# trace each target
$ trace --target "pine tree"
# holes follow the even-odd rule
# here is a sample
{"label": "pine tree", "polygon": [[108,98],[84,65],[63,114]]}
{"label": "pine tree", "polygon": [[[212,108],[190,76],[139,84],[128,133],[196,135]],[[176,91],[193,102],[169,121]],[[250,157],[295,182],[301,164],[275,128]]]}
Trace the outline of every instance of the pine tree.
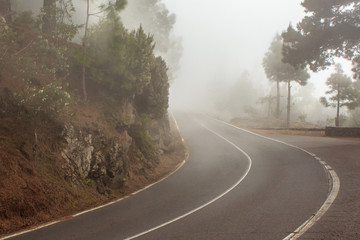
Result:
{"label": "pine tree", "polygon": [[342,71],[341,65],[337,64],[335,67],[336,72],[330,75],[325,84],[330,88],[325,94],[330,95],[329,98],[323,97],[320,98],[321,103],[326,107],[332,107],[336,108],[336,112],[335,125],[338,127],[340,124],[340,108],[344,106],[348,107],[350,109],[354,109],[356,105],[357,93],[351,78],[344,74],[343,69]]}
{"label": "pine tree", "polygon": [[9,0],[0,0],[0,16],[4,17],[4,19],[8,22],[12,21],[11,20],[11,1]]}
{"label": "pine tree", "polygon": [[282,59],[283,58],[282,51],[282,41],[281,37],[278,33],[274,38],[270,46],[269,51],[265,55],[263,61],[263,65],[265,72],[267,76],[270,81],[275,81],[277,85],[277,99],[276,116],[279,117],[280,113],[280,82],[286,82],[288,87],[287,106],[287,127],[290,127],[291,98],[291,83],[294,81],[303,86],[307,84],[307,81],[310,77],[306,69],[300,68],[296,68],[289,64],[283,62]]}
{"label": "pine tree", "polygon": [[43,9],[44,13],[43,18],[43,22],[42,29],[43,33],[47,33],[48,34],[54,31],[56,27],[56,0],[44,0],[43,5]]}

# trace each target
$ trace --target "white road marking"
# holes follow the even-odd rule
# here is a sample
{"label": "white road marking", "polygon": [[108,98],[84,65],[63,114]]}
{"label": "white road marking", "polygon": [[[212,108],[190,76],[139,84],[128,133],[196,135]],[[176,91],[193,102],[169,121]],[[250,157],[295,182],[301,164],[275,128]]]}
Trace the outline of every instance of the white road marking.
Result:
{"label": "white road marking", "polygon": [[259,137],[263,138],[283,144],[300,150],[310,155],[316,159],[321,164],[328,175],[328,179],[330,188],[327,198],[322,205],[318,211],[309,218],[300,226],[294,231],[282,240],[293,240],[297,239],[313,226],[328,210],[335,200],[339,192],[340,188],[340,180],[338,176],[334,170],[326,162],[322,160],[313,153],[294,145],[283,142],[279,140],[267,137],[235,126],[226,122],[213,118],[218,121],[232,127]]}
{"label": "white road marking", "polygon": [[55,221],[53,222],[52,222],[45,224],[33,229],[26,230],[21,232],[6,236],[2,238],[0,238],[1,240],[10,238],[24,234],[30,232],[43,228],[53,225],[60,222],[61,221]]}
{"label": "white road marking", "polygon": [[[189,155],[188,151],[185,155],[185,159],[177,166],[175,170],[164,177],[158,181],[151,184],[135,192],[131,193],[128,195],[116,200],[97,207],[86,210],[78,213],[68,217],[73,218],[74,218],[83,214],[97,210],[116,203],[121,201],[131,196],[133,196],[151,187],[156,184],[160,183],[161,182],[175,173],[185,164],[189,156]],[[7,239],[27,233],[34,231],[62,222],[61,220],[57,220],[59,221],[54,221],[31,229],[19,232],[0,238],[0,240],[4,240]],[[175,125],[180,135],[180,130],[176,120],[172,112],[170,112],[171,116],[173,119],[175,123]],[[185,141],[181,136],[182,142],[186,142]]]}
{"label": "white road marking", "polygon": [[[214,119],[222,123],[232,127],[259,137],[263,138],[280,143],[300,150],[312,156],[318,160],[328,171],[329,179],[331,187],[330,193],[320,209],[292,233],[287,236],[282,240],[294,240],[298,238],[314,225],[326,212],[330,207],[335,200],[338,194],[340,187],[340,180],[338,176],[334,170],[324,161],[320,160],[316,155],[306,150],[291,144],[286,143],[279,140],[267,137],[235,126],[220,120]],[[141,236],[170,224],[188,216],[213,203],[224,196],[231,191],[243,181],[246,177],[250,171],[252,165],[252,161],[249,155],[233,143],[221,135],[217,133],[203,125],[201,125],[205,128],[216,135],[224,140],[233,146],[247,157],[249,161],[249,165],[243,177],[226,191],[214,199],[193,210],[174,219],[160,225],[138,234],[125,239],[127,240],[134,239]],[[56,221],[38,227],[36,228],[24,231],[1,238],[1,240],[6,239],[34,231],[57,223],[61,221]],[[95,208],[73,215],[75,217],[107,206],[123,200],[129,196],[125,197],[117,200]],[[134,195],[162,181],[174,173],[183,166],[186,161],[185,159],[175,171],[157,182],[150,185],[130,195]],[[178,129],[177,122],[176,124]]]}
{"label": "white road marking", "polygon": [[[175,170],[158,181],[151,184],[135,192],[131,193],[128,195],[116,200],[100,206],[90,209],[80,212],[71,216],[70,217],[70,218],[74,218],[83,214],[97,210],[116,203],[135,195],[153,186],[154,185],[159,183],[175,173],[176,172],[186,163],[187,155],[185,160],[184,160],[179,164]],[[60,220],[56,221],[45,224],[35,228],[23,231],[10,235],[0,238],[0,240],[3,240],[11,238],[17,236],[44,228],[58,223],[62,221]]]}
{"label": "white road marking", "polygon": [[[145,187],[135,192],[131,193],[131,195],[135,195],[147,189],[160,182],[164,180],[175,173],[176,172],[187,162],[185,161],[187,160],[183,160],[183,162],[179,164],[177,168],[172,172],[160,180]],[[188,155],[186,155],[186,159],[188,158]]]}
{"label": "white road marking", "polygon": [[339,191],[340,187],[340,181],[338,177],[338,176],[334,170],[328,170],[332,183],[331,190],[327,198],[319,210],[292,233],[287,236],[282,240],[293,240],[297,239],[313,226],[327,211],[335,200]]}
{"label": "white road marking", "polygon": [[250,157],[246,152],[241,149],[236,145],[221,135],[212,130],[205,126],[205,125],[201,124],[202,128],[203,127],[217,136],[227,142],[234,147],[243,154],[245,155],[249,162],[248,166],[244,175],[232,186],[223,193],[218,196],[210,201],[186,213],[178,217],[168,221],[160,225],[154,227],[145,231],[130,237],[129,237],[124,240],[129,240],[137,238],[151,232],[161,228],[175,222],[188,216],[208,206],[223,197],[230,192],[236,187],[246,178],[250,171],[252,165],[252,161]]}

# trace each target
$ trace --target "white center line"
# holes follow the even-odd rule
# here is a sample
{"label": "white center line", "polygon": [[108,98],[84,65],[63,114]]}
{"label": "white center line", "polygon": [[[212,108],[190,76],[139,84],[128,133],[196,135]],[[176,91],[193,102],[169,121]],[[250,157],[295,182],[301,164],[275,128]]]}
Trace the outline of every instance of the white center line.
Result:
{"label": "white center line", "polygon": [[210,201],[186,213],[178,217],[159,225],[140,233],[130,237],[129,237],[124,240],[129,240],[137,238],[146,234],[154,231],[168,225],[186,217],[208,206],[223,197],[230,192],[242,182],[246,177],[249,173],[252,165],[252,161],[249,155],[232,142],[221,135],[212,130],[205,126],[205,125],[201,124],[202,128],[203,127],[217,136],[227,142],[234,147],[243,154],[245,155],[249,162],[249,163],[245,172],[243,176],[232,186],[223,193],[218,196]]}

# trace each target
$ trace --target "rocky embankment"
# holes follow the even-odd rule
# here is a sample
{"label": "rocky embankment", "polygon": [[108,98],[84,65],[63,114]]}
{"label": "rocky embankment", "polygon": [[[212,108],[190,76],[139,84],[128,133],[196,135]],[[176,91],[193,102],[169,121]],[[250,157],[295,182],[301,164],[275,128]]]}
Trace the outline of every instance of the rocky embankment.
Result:
{"label": "rocky embankment", "polygon": [[[158,180],[174,170],[184,160],[185,149],[177,129],[173,127],[167,116],[159,119],[145,119],[137,113],[129,104],[124,111],[113,116],[117,124],[113,124],[106,118],[101,119],[102,112],[92,108],[87,120],[82,119],[83,111],[65,121],[45,119],[40,123],[34,123],[31,118],[18,117],[22,110],[16,107],[9,96],[1,101],[0,138],[0,234],[6,234],[35,225],[47,222],[60,217],[65,217],[82,210],[96,206],[126,195]],[[33,135],[36,128],[36,139]]]}
{"label": "rocky embankment", "polygon": [[100,194],[109,194],[112,189],[120,189],[127,186],[134,176],[141,175],[146,178],[151,178],[151,170],[157,166],[160,157],[165,153],[169,153],[174,151],[176,136],[173,136],[167,118],[151,120],[151,127],[149,135],[153,144],[152,155],[147,157],[141,152],[134,138],[130,136],[128,130],[124,130],[113,136],[106,136],[103,131],[95,126],[93,127],[77,127],[72,124],[66,124],[62,132],[65,143],[64,147],[61,152],[63,163],[62,167],[64,171],[65,179],[78,186],[82,185],[84,181],[92,181],[96,184],[97,190]]}

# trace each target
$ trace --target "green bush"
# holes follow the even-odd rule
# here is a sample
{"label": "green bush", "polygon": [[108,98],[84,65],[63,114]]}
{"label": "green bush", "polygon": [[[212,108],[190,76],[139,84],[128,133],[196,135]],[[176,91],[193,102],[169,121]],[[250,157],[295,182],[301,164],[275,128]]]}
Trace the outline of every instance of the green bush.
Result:
{"label": "green bush", "polygon": [[64,89],[59,81],[56,81],[42,87],[35,87],[28,85],[22,93],[15,96],[19,104],[24,106],[36,115],[40,112],[42,112],[50,116],[55,117],[59,114],[62,109],[70,104],[71,98],[70,94],[66,91]]}
{"label": "green bush", "polygon": [[144,155],[145,157],[149,158],[153,158],[154,156],[154,144],[149,133],[150,123],[148,116],[144,114],[141,118],[141,126],[138,126],[134,128],[132,132],[132,136],[136,144]]}
{"label": "green bush", "polygon": [[167,112],[168,105],[169,85],[167,73],[167,67],[165,62],[160,56],[153,61],[151,68],[151,79],[149,84],[145,88],[141,95],[137,96],[136,101],[137,108],[140,112],[148,114],[155,118],[162,118]]}
{"label": "green bush", "polygon": [[129,33],[124,27],[119,18],[113,16],[101,21],[91,29],[89,37],[89,46],[88,51],[90,60],[87,64],[88,70],[90,74],[90,79],[99,85],[105,91],[118,100],[126,99],[142,93],[143,89],[150,83],[151,75],[151,64],[155,57],[153,53],[154,45],[152,36],[146,34],[141,27],[137,30]]}

